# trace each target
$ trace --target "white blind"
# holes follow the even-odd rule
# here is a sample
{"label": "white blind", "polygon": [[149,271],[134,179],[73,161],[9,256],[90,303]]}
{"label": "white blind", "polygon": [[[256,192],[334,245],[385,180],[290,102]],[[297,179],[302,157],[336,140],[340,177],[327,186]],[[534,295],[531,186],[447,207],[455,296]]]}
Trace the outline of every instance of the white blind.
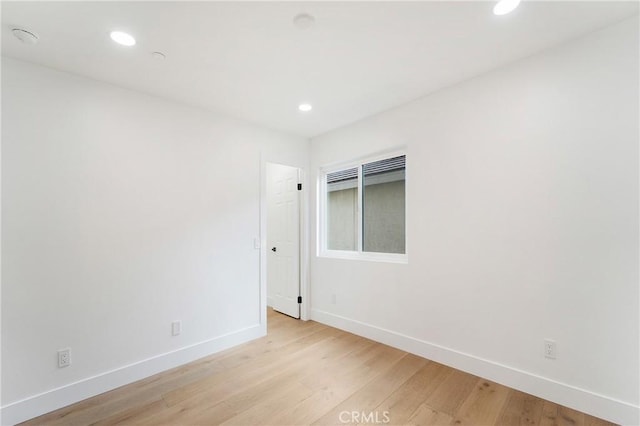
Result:
{"label": "white blind", "polygon": [[381,160],[365,164],[363,166],[364,175],[366,176],[405,169],[406,165],[406,155]]}
{"label": "white blind", "polygon": [[[406,166],[406,155],[394,157],[364,164],[363,167],[364,175],[367,176],[393,171],[404,170]],[[351,168],[349,169],[341,170],[327,174],[327,182],[328,184],[357,179],[358,173],[358,168]]]}

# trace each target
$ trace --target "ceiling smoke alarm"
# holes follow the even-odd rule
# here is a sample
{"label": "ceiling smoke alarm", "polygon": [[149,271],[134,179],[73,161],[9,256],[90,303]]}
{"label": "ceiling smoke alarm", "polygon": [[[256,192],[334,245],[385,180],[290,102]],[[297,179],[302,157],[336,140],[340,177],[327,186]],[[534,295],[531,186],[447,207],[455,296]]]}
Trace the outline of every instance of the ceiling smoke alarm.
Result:
{"label": "ceiling smoke alarm", "polygon": [[22,42],[26,44],[35,45],[38,41],[38,37],[33,33],[29,31],[23,29],[17,28],[13,28],[12,31],[13,35],[17,38]]}
{"label": "ceiling smoke alarm", "polygon": [[293,20],[294,25],[298,28],[301,29],[307,29],[313,27],[315,23],[315,18],[308,14],[302,13],[297,15],[296,15]]}

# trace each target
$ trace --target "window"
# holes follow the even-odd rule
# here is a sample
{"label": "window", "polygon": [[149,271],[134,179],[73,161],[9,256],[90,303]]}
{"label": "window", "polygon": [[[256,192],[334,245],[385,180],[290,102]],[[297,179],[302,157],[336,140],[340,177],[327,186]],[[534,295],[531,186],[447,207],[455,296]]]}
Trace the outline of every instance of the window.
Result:
{"label": "window", "polygon": [[325,256],[377,260],[406,261],[405,218],[405,181],[406,155],[397,154],[374,158],[340,167],[325,168],[321,173],[320,239],[321,254]]}

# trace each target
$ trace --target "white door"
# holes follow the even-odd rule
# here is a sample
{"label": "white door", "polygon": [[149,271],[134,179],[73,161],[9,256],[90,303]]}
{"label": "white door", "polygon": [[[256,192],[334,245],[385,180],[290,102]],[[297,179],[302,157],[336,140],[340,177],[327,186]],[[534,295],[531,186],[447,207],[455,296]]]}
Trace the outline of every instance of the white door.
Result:
{"label": "white door", "polygon": [[298,299],[300,292],[300,212],[299,169],[292,167],[267,163],[267,290],[268,300],[273,309],[296,318],[300,318],[300,306]]}

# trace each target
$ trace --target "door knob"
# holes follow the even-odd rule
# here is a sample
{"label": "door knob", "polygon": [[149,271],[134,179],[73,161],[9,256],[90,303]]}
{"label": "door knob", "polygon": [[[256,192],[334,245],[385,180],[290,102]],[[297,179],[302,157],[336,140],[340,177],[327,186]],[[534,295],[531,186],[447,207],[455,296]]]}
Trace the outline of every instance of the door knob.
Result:
{"label": "door knob", "polygon": [[278,251],[277,250],[276,247],[273,247],[271,250],[274,252]]}

